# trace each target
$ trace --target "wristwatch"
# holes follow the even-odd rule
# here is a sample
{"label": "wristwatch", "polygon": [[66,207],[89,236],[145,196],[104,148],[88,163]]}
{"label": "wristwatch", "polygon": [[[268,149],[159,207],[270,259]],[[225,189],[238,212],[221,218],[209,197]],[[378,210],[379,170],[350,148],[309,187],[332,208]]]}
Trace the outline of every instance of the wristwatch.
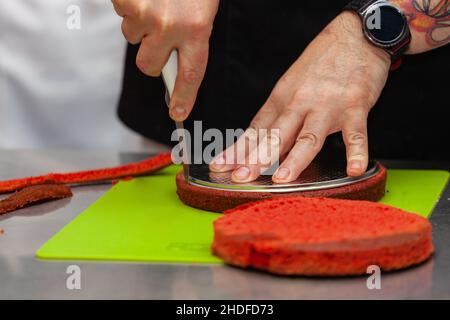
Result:
{"label": "wristwatch", "polygon": [[403,12],[397,7],[391,3],[385,0],[352,0],[344,9],[357,12],[362,21],[364,35],[370,43],[387,51],[390,55],[393,63],[396,63],[402,55],[407,49],[411,41],[411,35],[407,19]]}

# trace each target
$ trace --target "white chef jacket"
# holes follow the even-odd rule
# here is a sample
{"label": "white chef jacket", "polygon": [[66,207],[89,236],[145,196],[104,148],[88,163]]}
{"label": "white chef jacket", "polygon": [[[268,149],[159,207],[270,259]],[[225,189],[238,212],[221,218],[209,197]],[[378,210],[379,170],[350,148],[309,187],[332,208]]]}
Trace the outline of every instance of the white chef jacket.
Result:
{"label": "white chef jacket", "polygon": [[[71,148],[110,149],[128,151],[140,151],[144,148],[141,137],[133,133],[119,122],[116,113],[116,107],[121,85],[125,47],[125,41],[120,30],[120,18],[115,14],[110,0],[0,0],[0,148]],[[80,10],[79,19],[74,19],[73,10],[75,4]],[[74,21],[79,22],[80,30],[74,25]]]}

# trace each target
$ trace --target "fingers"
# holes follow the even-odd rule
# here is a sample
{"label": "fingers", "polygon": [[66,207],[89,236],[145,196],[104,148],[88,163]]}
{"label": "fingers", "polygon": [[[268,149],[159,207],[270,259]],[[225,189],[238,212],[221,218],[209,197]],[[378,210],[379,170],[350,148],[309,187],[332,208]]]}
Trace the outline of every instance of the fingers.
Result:
{"label": "fingers", "polygon": [[277,170],[273,176],[273,181],[277,183],[286,183],[295,180],[304,171],[317,155],[323,146],[324,142],[330,131],[332,119],[326,113],[316,112],[312,112],[306,116],[303,127],[298,136],[293,147],[286,158]]}
{"label": "fingers", "polygon": [[251,127],[260,130],[258,144],[245,160],[244,164],[252,164],[248,168],[250,172],[247,176],[239,174],[247,172],[246,168],[241,169],[242,166],[238,167],[233,174],[232,177],[235,182],[247,182],[255,179],[269,167],[279,161],[279,157],[283,155],[289,147],[302,124],[303,118],[302,109],[298,100],[293,99],[290,84],[291,75],[288,71],[278,82],[268,99],[252,121]]}
{"label": "fingers", "polygon": [[205,73],[208,57],[208,51],[209,49],[208,42],[203,42],[193,43],[179,48],[179,62],[178,73],[173,94],[171,98],[170,107],[170,115],[173,120],[178,121],[184,121],[188,116],[192,109],[196,99],[198,91]]}
{"label": "fingers", "polygon": [[160,76],[162,68],[163,68],[167,61],[170,53],[171,52],[171,48],[169,44],[162,41],[155,35],[149,35],[144,37],[140,46],[138,53],[136,57],[136,64],[141,71],[146,75],[156,77]]}
{"label": "fingers", "polygon": [[[286,153],[291,148],[295,141],[295,139],[300,127],[302,126],[305,114],[302,107],[297,104],[285,108],[284,110],[271,126],[268,131],[266,136],[262,140],[254,151],[250,155],[245,163],[250,164],[247,169],[246,166],[240,166],[232,173],[232,180],[239,183],[252,181],[259,177],[262,173],[278,161],[282,155]],[[250,173],[245,176],[240,174],[247,171]]]}
{"label": "fingers", "polygon": [[268,129],[277,117],[278,114],[274,99],[270,96],[269,98],[253,119],[248,129],[244,133],[236,142],[214,158],[210,165],[210,170],[214,172],[223,172],[232,170],[236,168],[238,164],[246,164],[245,159],[251,152],[257,148],[258,144],[263,138],[264,130]]}
{"label": "fingers", "polygon": [[160,75],[162,69],[168,58],[169,54],[174,42],[173,36],[169,36],[167,32],[163,32],[163,25],[161,16],[155,16],[155,13],[148,8],[150,2],[139,0],[112,0],[114,8],[118,15],[123,17],[122,26],[122,33],[130,44],[137,44],[142,42],[136,58],[136,63],[139,69],[146,75],[156,77]]}
{"label": "fingers", "polygon": [[169,111],[172,118],[176,121],[184,121],[191,111],[197,96],[198,90],[205,74],[209,48],[208,40],[210,36],[215,15],[218,8],[218,0],[201,2],[197,1],[160,1],[138,0],[112,0],[116,12],[123,17],[122,31],[128,41],[133,44],[142,43],[136,58],[137,67],[146,75],[155,77],[159,76],[172,50],[178,50],[178,73],[174,90],[171,96]]}
{"label": "fingers", "polygon": [[367,113],[363,112],[357,112],[355,111],[345,119],[347,119],[343,125],[342,131],[344,142],[346,146],[347,160],[347,174],[350,176],[360,176],[366,172],[368,164],[368,148],[367,125]]}
{"label": "fingers", "polygon": [[112,3],[115,11],[118,15],[122,17],[129,16],[136,16],[141,12],[142,12],[145,7],[146,3],[145,1],[129,0],[111,0]]}
{"label": "fingers", "polygon": [[249,127],[257,130],[261,129],[266,130],[271,127],[272,123],[276,120],[279,114],[277,110],[281,107],[279,102],[274,97],[273,92],[271,95],[254,117],[251,122]]}
{"label": "fingers", "polygon": [[[257,153],[258,162],[247,158],[244,165],[238,165],[232,175],[232,181],[239,183],[254,181],[268,165],[270,160],[271,165],[276,159],[275,155],[266,156],[267,148],[273,151],[279,142],[279,155],[283,155],[286,150],[290,150],[286,158],[274,174],[272,179],[276,183],[287,183],[296,179],[311,163],[320,151],[329,133],[333,131],[333,120],[328,113],[317,111],[308,113],[305,117],[302,129],[293,143],[291,138],[296,129],[296,125],[302,125],[303,116],[300,111],[295,118],[290,112],[285,112],[275,121],[274,126],[285,124],[280,134],[281,138],[277,139],[270,135],[260,143],[253,153]],[[358,110],[353,109],[351,114],[344,116],[342,131],[347,151],[347,175],[352,176],[358,176],[364,174],[368,165],[367,113],[364,109]],[[291,119],[290,123],[285,121]]]}
{"label": "fingers", "polygon": [[125,15],[125,10],[124,5],[126,5],[127,1],[121,0],[113,0],[111,1],[112,3],[115,11],[120,17],[124,17]]}
{"label": "fingers", "polygon": [[[281,102],[276,93],[279,92],[279,86],[277,85],[267,100],[252,120],[249,127],[237,141],[237,142],[215,157],[210,166],[210,169],[215,172],[222,172],[234,170],[239,165],[251,163],[255,164],[258,160],[251,161],[255,154],[251,152],[257,149],[258,145],[264,138],[269,130],[269,129],[278,116],[278,110],[281,109]],[[253,171],[257,169],[252,167]]]}
{"label": "fingers", "polygon": [[214,158],[210,165],[210,170],[214,172],[223,172],[230,171],[234,169],[240,164],[244,164],[246,156],[256,148],[258,144],[258,130],[253,128],[248,128],[237,140],[234,144],[230,146]]}
{"label": "fingers", "polygon": [[144,33],[145,28],[142,27],[139,21],[130,18],[126,16],[124,16],[121,27],[123,35],[128,42],[132,44],[137,44],[141,42],[141,41],[145,36],[145,31]]}
{"label": "fingers", "polygon": [[252,181],[256,179],[274,164],[280,158],[280,151],[281,140],[279,130],[272,130],[274,129],[268,131],[268,132],[256,148],[250,152],[249,156],[245,160],[244,165],[240,165],[232,172],[232,181],[239,183],[243,183]]}
{"label": "fingers", "polygon": [[298,103],[293,103],[283,110],[283,111],[273,124],[272,129],[279,130],[280,138],[280,153],[283,154],[287,153],[293,146],[300,129],[303,125],[306,115],[307,110]]}

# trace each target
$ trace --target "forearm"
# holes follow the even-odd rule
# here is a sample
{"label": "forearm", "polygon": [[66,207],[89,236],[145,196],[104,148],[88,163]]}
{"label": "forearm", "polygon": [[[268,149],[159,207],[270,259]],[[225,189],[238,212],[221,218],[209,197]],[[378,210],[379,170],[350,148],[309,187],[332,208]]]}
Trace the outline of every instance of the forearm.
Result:
{"label": "forearm", "polygon": [[410,54],[414,54],[431,50],[438,47],[446,45],[450,42],[450,0],[391,0],[389,1],[398,6],[404,12],[408,19],[412,37],[412,41],[409,49],[406,53]]}

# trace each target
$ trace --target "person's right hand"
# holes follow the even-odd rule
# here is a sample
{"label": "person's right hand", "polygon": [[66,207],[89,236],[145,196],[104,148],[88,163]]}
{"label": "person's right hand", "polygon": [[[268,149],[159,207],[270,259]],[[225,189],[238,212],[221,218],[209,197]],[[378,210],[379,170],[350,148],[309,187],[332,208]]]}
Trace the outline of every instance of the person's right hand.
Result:
{"label": "person's right hand", "polygon": [[177,121],[184,121],[191,111],[195,102],[198,90],[203,79],[207,64],[209,47],[209,38],[211,34],[213,22],[218,9],[219,0],[112,0],[115,10],[119,16],[123,17],[122,31],[126,39],[132,44],[141,43],[136,60],[137,66],[144,74],[155,77],[159,76],[172,50],[177,49],[179,58],[178,75],[169,108],[170,116]]}

